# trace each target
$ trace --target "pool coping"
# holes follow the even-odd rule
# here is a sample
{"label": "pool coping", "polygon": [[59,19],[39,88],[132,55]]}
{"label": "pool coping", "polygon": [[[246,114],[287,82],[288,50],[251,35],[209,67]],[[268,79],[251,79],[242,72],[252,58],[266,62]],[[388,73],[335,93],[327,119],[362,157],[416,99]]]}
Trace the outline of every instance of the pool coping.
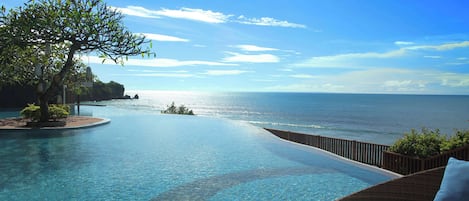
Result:
{"label": "pool coping", "polygon": [[[74,126],[52,127],[8,127],[6,128],[0,127],[0,131],[19,131],[38,130],[71,130],[89,128],[94,127],[110,123],[111,121],[112,120],[105,118],[91,117],[89,118],[97,119],[100,121],[84,124],[82,124]],[[80,116],[83,117],[87,117],[85,116]]]}

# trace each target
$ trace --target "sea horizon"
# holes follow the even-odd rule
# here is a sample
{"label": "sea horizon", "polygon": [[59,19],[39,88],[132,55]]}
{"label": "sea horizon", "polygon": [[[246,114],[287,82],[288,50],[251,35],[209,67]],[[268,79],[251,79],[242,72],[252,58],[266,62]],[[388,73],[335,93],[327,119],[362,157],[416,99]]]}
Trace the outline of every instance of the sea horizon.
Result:
{"label": "sea horizon", "polygon": [[399,95],[422,96],[469,96],[469,93],[465,94],[461,93],[460,94],[456,93],[408,93],[404,92],[400,93],[394,92],[333,92],[311,91],[264,91],[258,90],[260,91],[252,90],[254,91],[246,90],[203,90],[205,89],[197,90],[185,90],[163,89],[125,89],[124,94],[131,96],[137,94],[140,92],[176,92],[174,93],[183,92],[206,93],[289,93],[312,94],[335,94],[366,95]]}
{"label": "sea horizon", "polygon": [[420,130],[421,128],[438,129],[444,134],[452,135],[455,129],[460,130],[469,129],[469,95],[399,94],[331,93],[287,92],[227,92],[140,90],[127,90],[126,94],[132,96],[138,93],[140,100],[132,100],[105,101],[103,104],[122,108],[144,110],[154,113],[158,113],[173,102],[177,105],[184,105],[193,111],[197,115],[214,117],[246,122],[256,126],[304,133],[314,135],[318,135],[370,142],[380,144],[391,144],[396,140],[412,129]]}

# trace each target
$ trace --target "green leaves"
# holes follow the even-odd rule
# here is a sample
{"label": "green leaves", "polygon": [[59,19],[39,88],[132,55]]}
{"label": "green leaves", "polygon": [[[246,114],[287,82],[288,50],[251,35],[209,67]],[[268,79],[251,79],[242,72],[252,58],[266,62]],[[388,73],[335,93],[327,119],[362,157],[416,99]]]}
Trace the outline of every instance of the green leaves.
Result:
{"label": "green leaves", "polygon": [[[66,118],[69,114],[70,109],[68,105],[61,105],[51,104],[53,105],[49,105],[48,109],[50,114],[50,118],[55,120],[58,119]],[[28,104],[28,106],[24,108],[24,109],[20,111],[20,115],[24,118],[30,119],[33,121],[37,121],[41,118],[40,106],[39,106],[32,104]]]}
{"label": "green leaves", "polygon": [[409,156],[413,156],[421,158],[425,158],[439,154],[443,152],[469,144],[469,130],[465,131],[458,131],[452,136],[448,139],[446,135],[442,135],[438,129],[431,130],[424,128],[419,132],[413,129],[412,129],[410,133],[406,133],[403,138],[398,140],[390,147],[390,151],[402,154]]}
{"label": "green leaves", "polygon": [[458,130],[457,132],[456,130],[456,134],[452,135],[448,140],[443,142],[441,146],[441,151],[446,151],[461,147],[466,145],[469,144],[469,130],[462,131]]}
{"label": "green leaves", "polygon": [[166,109],[160,112],[164,114],[172,114],[189,115],[194,115],[193,111],[188,109],[188,108],[183,105],[181,105],[178,107],[176,107],[174,102],[172,102],[172,104],[167,106],[167,109]]}
{"label": "green leaves", "polygon": [[[122,66],[131,56],[157,56],[150,51],[153,46],[152,41],[147,41],[143,35],[135,37],[123,24],[123,14],[107,7],[103,0],[81,0],[77,1],[71,0],[30,0],[22,6],[8,11],[4,6],[1,7],[0,24],[0,48],[0,84],[22,81],[20,82],[44,83],[47,88],[43,91],[51,96],[63,83],[74,79],[69,75],[76,75],[80,73],[80,61],[75,61],[74,54],[82,52],[86,53],[94,52],[102,59],[102,63],[109,59]],[[52,48],[50,55],[44,55],[46,44],[51,44]],[[39,66],[42,70],[41,74],[36,74],[35,69]],[[149,48],[144,49],[140,47],[150,42]]]}

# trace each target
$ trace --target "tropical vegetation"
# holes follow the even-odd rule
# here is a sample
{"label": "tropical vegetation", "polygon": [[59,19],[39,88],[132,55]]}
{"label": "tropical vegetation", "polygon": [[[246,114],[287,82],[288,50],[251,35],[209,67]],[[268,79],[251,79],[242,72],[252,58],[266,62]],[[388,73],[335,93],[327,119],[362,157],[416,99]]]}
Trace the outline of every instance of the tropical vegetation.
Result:
{"label": "tropical vegetation", "polygon": [[175,106],[175,104],[173,101],[172,104],[167,106],[168,107],[164,110],[160,112],[166,114],[173,114],[190,115],[194,115],[193,111],[189,109],[183,105],[178,106],[180,107]]}
{"label": "tropical vegetation", "polygon": [[94,52],[104,59],[110,59],[115,62],[123,64],[124,60],[129,56],[149,53],[149,49],[144,50],[140,47],[147,42],[143,35],[136,35],[127,30],[122,21],[123,14],[109,7],[101,0],[38,0],[29,1],[22,6],[8,10],[2,5],[0,13],[0,86],[13,83],[32,83],[37,86],[37,92],[41,115],[39,121],[44,122],[48,121],[50,116],[48,106],[49,100],[68,82],[80,83],[81,79],[75,80],[73,78],[82,78],[85,67],[76,54]]}
{"label": "tropical vegetation", "polygon": [[[70,109],[68,105],[60,104],[61,105],[55,104],[51,104],[48,108],[50,116],[50,118],[56,121],[60,119],[66,118],[70,113]],[[29,105],[22,110],[21,109],[20,115],[24,118],[29,119],[32,121],[39,121],[41,118],[40,106],[39,106],[32,104],[27,104]]]}
{"label": "tropical vegetation", "polygon": [[414,129],[412,129],[410,133],[406,133],[403,138],[396,141],[389,149],[389,151],[415,157],[424,158],[440,154],[446,151],[461,147],[469,144],[469,130],[460,131],[460,130],[455,131],[455,134],[449,136],[441,134],[439,129],[431,130],[432,129],[423,128],[420,132]]}

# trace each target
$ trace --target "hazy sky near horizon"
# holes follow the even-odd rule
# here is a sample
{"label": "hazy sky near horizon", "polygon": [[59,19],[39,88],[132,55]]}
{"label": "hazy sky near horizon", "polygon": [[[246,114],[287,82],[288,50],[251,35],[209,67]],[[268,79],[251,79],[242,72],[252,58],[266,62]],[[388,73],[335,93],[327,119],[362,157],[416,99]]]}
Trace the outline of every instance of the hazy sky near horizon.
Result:
{"label": "hazy sky near horizon", "polygon": [[[133,57],[123,66],[112,64],[101,64],[101,60],[91,54],[85,55],[83,60],[91,66],[95,74],[103,81],[113,80],[122,83],[130,90],[186,90],[209,91],[268,91],[313,92],[380,93],[443,94],[469,94],[469,0],[430,0],[424,1],[390,0],[377,1],[367,0],[294,0],[206,1],[160,1],[142,0],[138,1],[106,0],[107,4],[125,14],[124,23],[132,32],[146,35],[153,42],[153,49],[157,54],[156,58]],[[4,4],[8,8],[21,4],[17,2],[8,0]]]}

